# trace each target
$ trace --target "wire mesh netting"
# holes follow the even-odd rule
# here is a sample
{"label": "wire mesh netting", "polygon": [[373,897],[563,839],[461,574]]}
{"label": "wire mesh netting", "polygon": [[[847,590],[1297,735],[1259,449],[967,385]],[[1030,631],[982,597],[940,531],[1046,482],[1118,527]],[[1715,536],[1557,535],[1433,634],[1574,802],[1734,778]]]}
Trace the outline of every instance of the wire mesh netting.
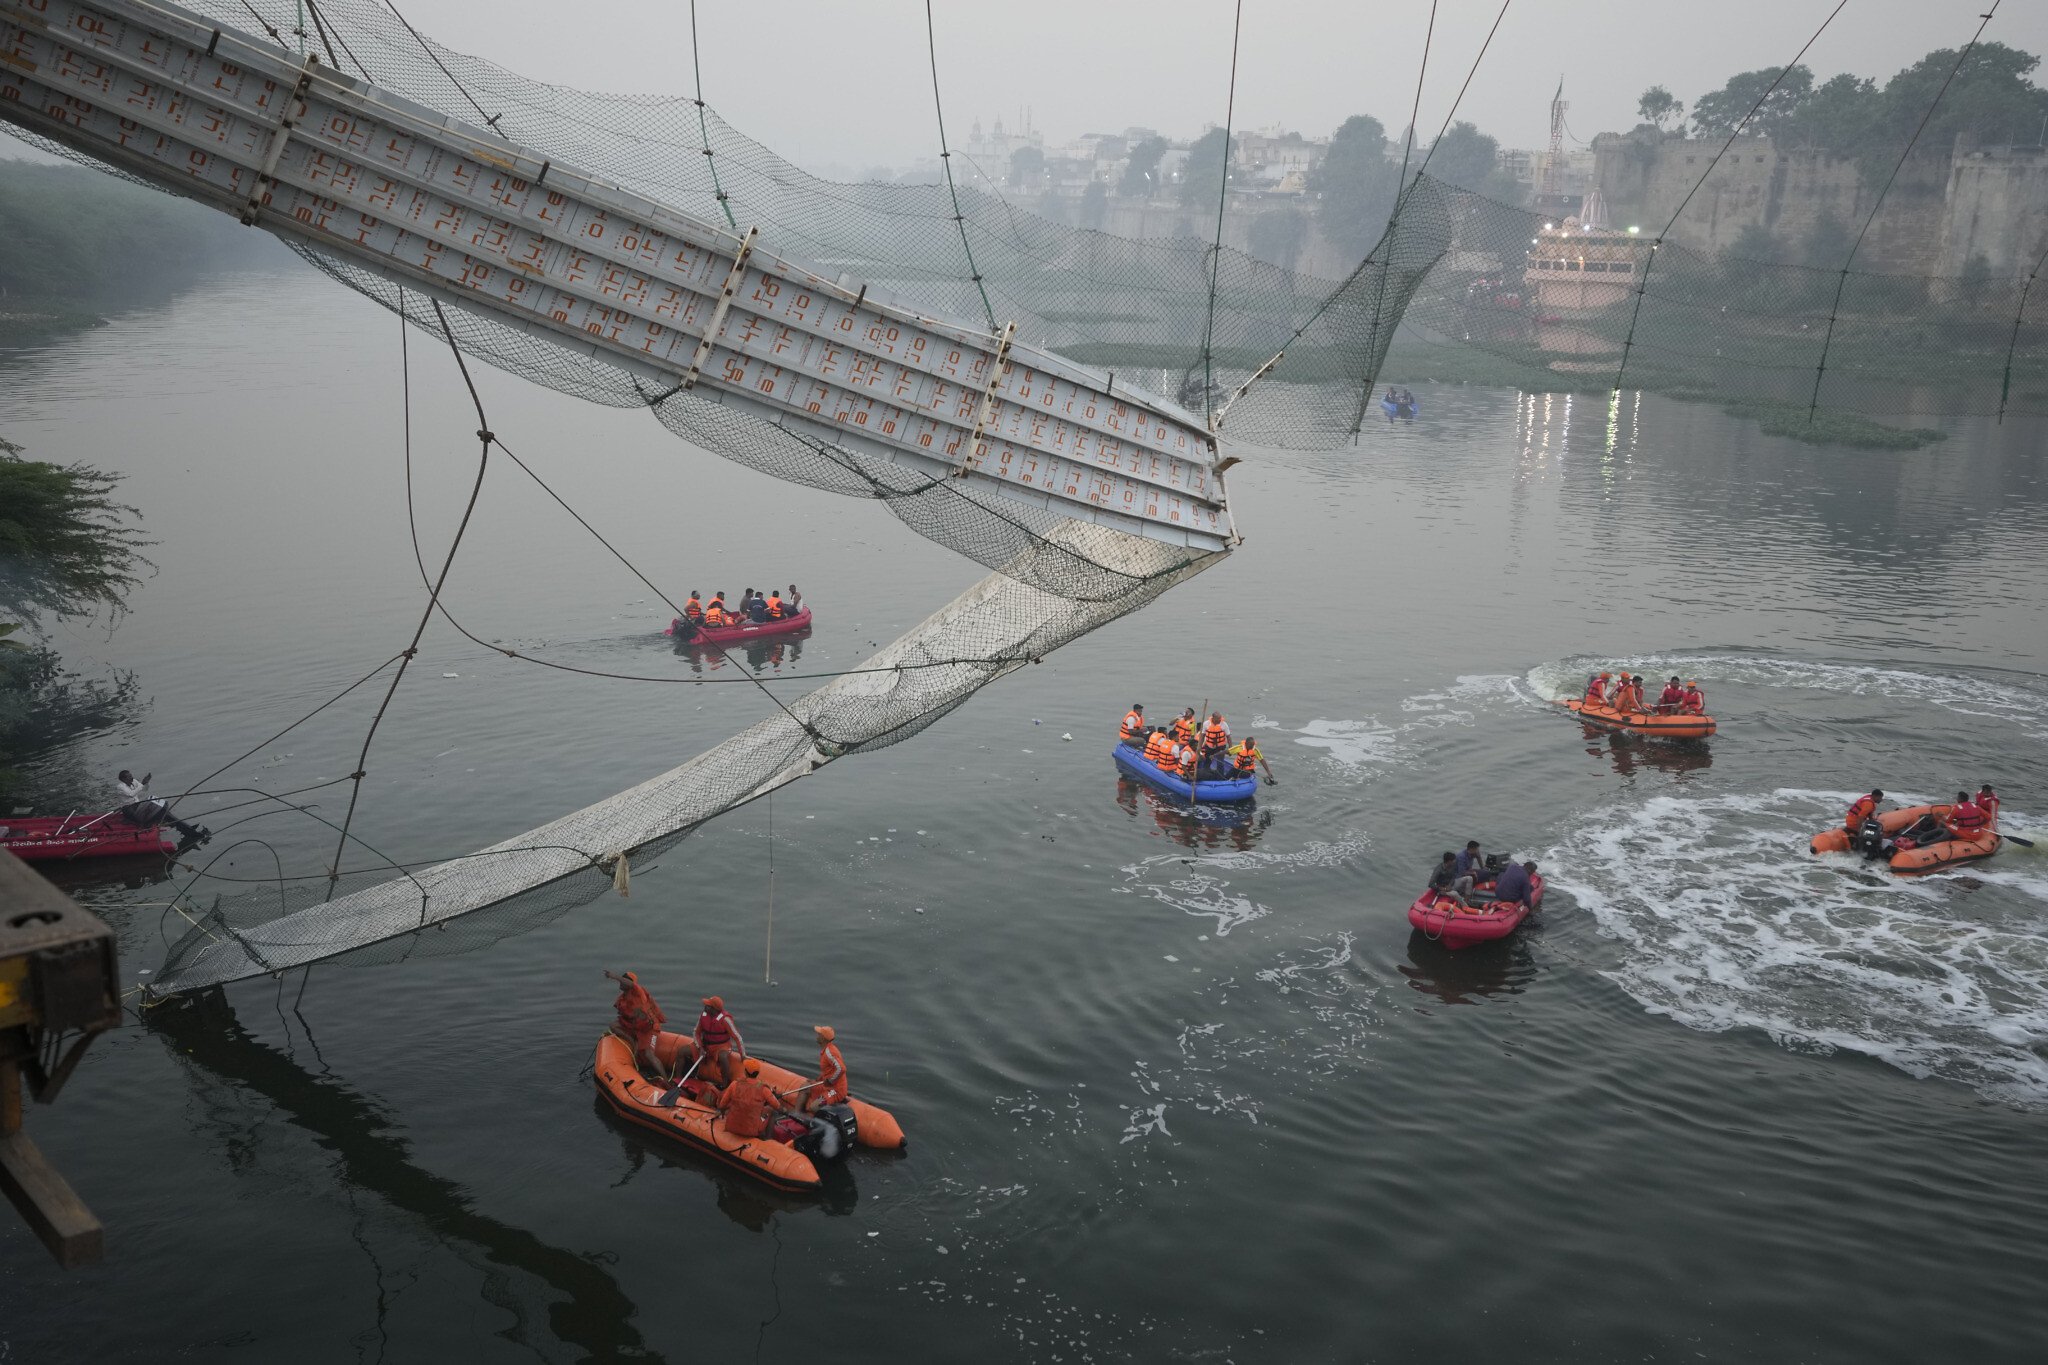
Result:
{"label": "wire mesh netting", "polygon": [[[1299,273],[1193,237],[1134,240],[1036,217],[973,185],[832,183],[802,172],[689,98],[594,94],[531,80],[433,43],[370,0],[325,0],[305,41],[333,47],[337,67],[418,104],[713,224],[756,228],[777,253],[869,281],[937,317],[1015,322],[1020,337],[1209,416],[1224,439],[1248,445],[1306,448],[1340,445],[1359,432],[1394,335],[1489,358],[1488,378],[1535,387],[1657,388],[1821,412],[2038,411],[2048,406],[2048,304],[2027,279],[1963,280],[1807,268],[1731,259],[1579,220],[1551,221],[1417,174],[1372,253],[1341,280]],[[995,572],[877,659],[918,667],[833,681],[727,743],[639,787],[483,852],[303,907],[285,893],[222,903],[174,946],[156,989],[169,992],[346,955],[402,956],[488,941],[603,891],[620,856],[658,851],[697,825],[837,757],[912,735],[1003,673],[1142,604],[1219,557],[1094,526],[925,475],[688,392],[649,394],[633,374],[563,342],[468,313],[450,318],[463,351],[563,393],[616,406],[645,406],[689,442],[777,477],[882,503],[908,526]],[[277,45],[293,51],[294,5],[276,0],[193,0],[187,7],[227,29],[262,25]],[[331,277],[438,332],[427,302],[366,268],[295,245]]]}

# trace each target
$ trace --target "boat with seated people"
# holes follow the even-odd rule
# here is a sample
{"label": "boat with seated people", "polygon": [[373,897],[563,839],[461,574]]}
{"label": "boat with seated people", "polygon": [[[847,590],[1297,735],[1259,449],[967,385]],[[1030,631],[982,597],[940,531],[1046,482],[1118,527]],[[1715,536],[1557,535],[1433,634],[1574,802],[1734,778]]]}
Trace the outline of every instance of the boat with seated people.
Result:
{"label": "boat with seated people", "polygon": [[700,626],[688,630],[683,618],[675,618],[662,634],[674,637],[683,644],[721,646],[792,633],[809,628],[812,622],[811,609],[806,605],[793,614],[778,619],[759,622],[747,621],[718,627]]}
{"label": "boat with seated people", "polygon": [[1944,821],[1953,807],[1946,803],[1899,808],[1868,819],[1854,836],[1841,824],[1812,836],[1809,851],[1815,855],[1855,852],[1872,861],[1884,861],[1893,872],[1902,875],[1922,874],[1992,857],[2005,841],[1991,826],[1966,839],[1951,838]]}
{"label": "boat with seated people", "polygon": [[1716,734],[1716,722],[1711,716],[1684,712],[1664,713],[1654,710],[1621,711],[1605,703],[1589,702],[1581,698],[1568,698],[1557,702],[1588,724],[1633,733],[1673,739],[1700,739]]}
{"label": "boat with seated people", "polygon": [[[621,1118],[670,1138],[778,1188],[801,1192],[818,1190],[824,1181],[819,1167],[841,1160],[850,1146],[884,1149],[902,1149],[908,1144],[899,1122],[887,1111],[856,1098],[821,1109],[816,1117],[795,1119],[788,1141],[774,1136],[744,1137],[729,1133],[718,1111],[700,1100],[709,1098],[708,1087],[684,1089],[643,1075],[635,1061],[631,1044],[609,1031],[598,1041],[593,1064],[595,1082],[601,1095]],[[697,1048],[690,1036],[662,1031],[655,1044],[655,1057],[670,1074],[679,1077],[691,1071]],[[798,1106],[808,1078],[763,1060],[758,1080]]]}
{"label": "boat with seated people", "polygon": [[170,855],[178,852],[178,843],[169,824],[161,823],[145,827],[134,824],[121,809],[101,813],[35,817],[11,817],[0,819],[0,846],[26,861],[161,854]]}
{"label": "boat with seated people", "polygon": [[1183,801],[1220,804],[1251,801],[1256,795],[1258,783],[1255,775],[1214,779],[1198,777],[1193,787],[1176,773],[1165,772],[1144,757],[1142,751],[1129,745],[1118,743],[1112,756],[1122,772]]}
{"label": "boat with seated people", "polygon": [[1411,395],[1403,399],[1380,398],[1380,406],[1390,420],[1399,418],[1412,421],[1419,411],[1419,404]]}
{"label": "boat with seated people", "polygon": [[1426,889],[1408,909],[1408,920],[1414,928],[1448,949],[1455,950],[1505,938],[1542,904],[1545,882],[1539,873],[1531,875],[1531,890],[1527,900],[1503,903],[1493,901],[1488,883],[1472,892],[1472,906],[1461,906],[1454,897]]}

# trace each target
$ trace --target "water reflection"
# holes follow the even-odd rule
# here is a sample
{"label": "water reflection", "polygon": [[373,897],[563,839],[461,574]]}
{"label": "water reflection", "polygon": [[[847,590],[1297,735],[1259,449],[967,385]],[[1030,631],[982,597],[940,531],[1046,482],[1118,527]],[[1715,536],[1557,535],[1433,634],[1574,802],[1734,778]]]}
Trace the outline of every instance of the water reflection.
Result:
{"label": "water reflection", "polygon": [[1711,746],[1699,741],[1677,741],[1628,735],[1591,725],[1581,725],[1588,755],[1595,758],[1605,758],[1615,773],[1624,777],[1631,776],[1641,767],[1683,777],[1709,769],[1713,762]]}
{"label": "water reflection", "polygon": [[[514,1312],[528,1348],[550,1357],[559,1346],[575,1347],[589,1359],[660,1359],[631,1326],[637,1308],[602,1265],[475,1210],[473,1196],[464,1186],[418,1167],[388,1114],[338,1080],[308,1073],[286,1054],[248,1034],[218,991],[192,997],[177,997],[146,1013],[144,1020],[164,1037],[176,1059],[193,1065],[203,1124],[212,1128],[233,1173],[302,1181],[305,1173],[276,1170],[261,1138],[273,1115],[249,1109],[241,1095],[251,1093],[264,1097],[287,1122],[312,1134],[336,1163],[337,1191],[354,1212],[361,1193],[370,1193],[422,1225],[419,1230],[484,1271],[489,1305]],[[506,1270],[521,1272],[535,1282],[522,1286],[507,1282]],[[380,1329],[388,1306],[382,1294],[376,1298]],[[355,1240],[375,1263],[376,1253],[368,1239]]]}
{"label": "water reflection", "polygon": [[94,891],[119,889],[134,890],[168,881],[173,870],[171,861],[161,854],[143,854],[125,857],[56,859],[36,864],[36,870],[53,885],[74,896]]}
{"label": "water reflection", "polygon": [[[817,1194],[801,1194],[778,1190],[735,1173],[714,1160],[645,1132],[622,1117],[599,1095],[594,1109],[619,1138],[626,1164],[614,1185],[622,1185],[638,1177],[650,1156],[662,1169],[683,1172],[709,1180],[715,1188],[717,1208],[738,1226],[757,1233],[767,1231],[776,1214],[791,1214],[818,1207],[831,1216],[851,1215],[859,1201],[858,1187],[848,1161],[823,1167],[824,1182]],[[873,1152],[862,1149],[857,1159],[897,1157],[901,1152]]]}
{"label": "water reflection", "polygon": [[1489,998],[1520,994],[1537,973],[1534,954],[1525,937],[1541,922],[1533,916],[1513,935],[1499,941],[1451,951],[1419,930],[1413,930],[1408,946],[1409,961],[1396,966],[1412,989],[1449,1005],[1476,1005]]}
{"label": "water reflection", "polygon": [[1133,819],[1149,813],[1157,828],[1157,833],[1188,848],[1249,850],[1271,825],[1274,814],[1250,804],[1184,806],[1137,779],[1121,776],[1116,780],[1115,801]]}
{"label": "water reflection", "polygon": [[717,672],[744,659],[746,669],[756,674],[778,671],[793,665],[801,658],[803,642],[810,637],[812,628],[807,625],[801,629],[780,635],[744,641],[736,645],[714,646],[697,642],[675,641],[672,652],[688,661],[691,672],[700,675]]}

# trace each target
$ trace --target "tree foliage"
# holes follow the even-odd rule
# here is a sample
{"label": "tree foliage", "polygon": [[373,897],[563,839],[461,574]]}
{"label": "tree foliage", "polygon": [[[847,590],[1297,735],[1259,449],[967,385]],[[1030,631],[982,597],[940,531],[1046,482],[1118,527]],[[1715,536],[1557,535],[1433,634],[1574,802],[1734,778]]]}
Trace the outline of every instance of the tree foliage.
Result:
{"label": "tree foliage", "polygon": [[1324,159],[1311,177],[1309,188],[1317,197],[1317,215],[1324,236],[1347,254],[1362,257],[1381,237],[1398,192],[1399,166],[1390,158],[1383,124],[1368,115],[1354,115],[1336,130]]}
{"label": "tree foliage", "polygon": [[1310,226],[1308,218],[1301,210],[1291,207],[1262,211],[1252,219],[1248,235],[1249,254],[1286,269],[1293,269],[1307,240]]}
{"label": "tree foliage", "polygon": [[1638,113],[1641,118],[1661,129],[1669,122],[1677,122],[1683,119],[1684,105],[1674,97],[1669,90],[1660,85],[1653,85],[1643,92],[1638,104]]}
{"label": "tree foliage", "polygon": [[131,523],[140,514],[111,497],[119,476],[82,464],[65,466],[22,459],[19,447],[0,439],[0,619],[24,620],[39,611],[70,617],[104,608],[120,610],[141,569],[149,564],[139,552],[148,542]]}
{"label": "tree foliage", "polygon": [[1081,197],[1077,221],[1080,227],[1100,230],[1108,219],[1107,186],[1100,180],[1091,180]]}
{"label": "tree foliage", "polygon": [[1428,154],[1428,172],[1439,180],[1484,195],[1513,202],[1519,197],[1519,185],[1500,166],[1498,140],[1480,132],[1473,123],[1461,121],[1453,124],[1433,146]]}
{"label": "tree foliage", "polygon": [[1153,136],[1141,140],[1131,148],[1118,189],[1119,197],[1147,199],[1157,196],[1159,187],[1158,166],[1168,146],[1164,138]]}
{"label": "tree foliage", "polygon": [[1206,132],[1191,145],[1183,166],[1177,197],[1183,205],[1197,208],[1217,203],[1222,193],[1229,139],[1225,131],[1219,127]]}
{"label": "tree foliage", "polygon": [[1700,96],[1694,101],[1692,119],[1695,132],[1701,137],[1724,138],[1740,127],[1746,135],[1773,137],[1813,91],[1813,74],[1804,64],[1790,68],[1770,67],[1738,74],[1720,89]]}
{"label": "tree foliage", "polygon": [[1044,171],[1045,159],[1043,152],[1035,146],[1025,145],[1012,152],[1009,161],[1009,183],[1013,188],[1024,189]]}

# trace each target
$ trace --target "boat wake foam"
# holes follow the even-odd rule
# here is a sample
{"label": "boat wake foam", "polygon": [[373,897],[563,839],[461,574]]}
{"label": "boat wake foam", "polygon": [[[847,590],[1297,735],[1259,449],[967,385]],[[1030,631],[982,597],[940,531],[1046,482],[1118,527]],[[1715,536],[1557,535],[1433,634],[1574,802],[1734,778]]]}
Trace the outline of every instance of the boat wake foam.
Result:
{"label": "boat wake foam", "polygon": [[2048,880],[2027,868],[1978,868],[1903,882],[1846,857],[1815,859],[1806,850],[1807,835],[1835,819],[1854,793],[1785,788],[1762,794],[1662,798],[1593,813],[1545,857],[1554,881],[1624,947],[1623,965],[1606,974],[1646,1008],[1707,1032],[1756,1027],[1788,1049],[1824,1053],[1840,1049],[1876,1057],[1914,1076],[1955,1080],[1990,1098],[2029,1108],[2048,1108],[2048,943],[2037,932]]}

